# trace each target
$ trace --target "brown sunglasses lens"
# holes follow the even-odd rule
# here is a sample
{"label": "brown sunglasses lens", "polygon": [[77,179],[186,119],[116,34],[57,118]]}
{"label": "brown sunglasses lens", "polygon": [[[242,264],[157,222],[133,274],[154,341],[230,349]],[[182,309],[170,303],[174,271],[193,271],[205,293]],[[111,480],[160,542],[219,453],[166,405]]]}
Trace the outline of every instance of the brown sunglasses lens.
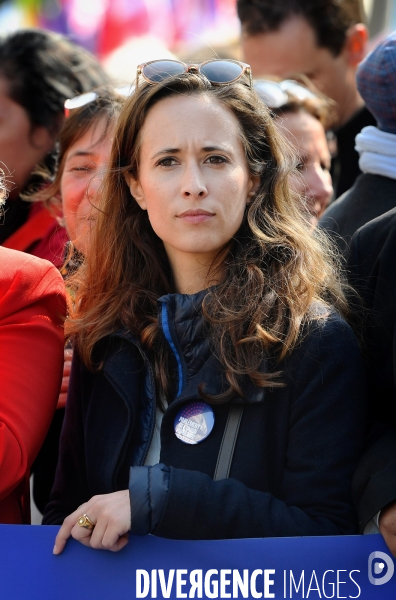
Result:
{"label": "brown sunglasses lens", "polygon": [[180,62],[163,60],[164,61],[156,61],[152,63],[145,65],[142,71],[145,78],[149,81],[153,83],[159,83],[168,78],[172,76],[184,73],[185,71],[184,65]]}
{"label": "brown sunglasses lens", "polygon": [[225,60],[216,60],[202,65],[200,71],[210,82],[217,83],[229,83],[240,77],[243,71],[243,67],[240,64]]}

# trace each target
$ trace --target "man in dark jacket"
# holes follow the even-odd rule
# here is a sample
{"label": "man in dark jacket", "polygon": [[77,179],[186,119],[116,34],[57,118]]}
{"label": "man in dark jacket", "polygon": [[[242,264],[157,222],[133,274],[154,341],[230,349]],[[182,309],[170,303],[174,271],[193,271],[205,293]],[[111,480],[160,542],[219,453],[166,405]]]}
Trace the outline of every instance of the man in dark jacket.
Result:
{"label": "man in dark jacket", "polygon": [[354,477],[354,495],[358,510],[360,529],[362,533],[372,520],[376,523],[391,551],[396,557],[396,345],[396,281],[395,272],[396,250],[396,209],[394,209],[367,224],[356,233],[352,241],[349,262],[350,281],[359,291],[364,301],[367,312],[363,318],[363,327],[369,390],[369,410],[371,427],[370,436],[366,451],[361,460]]}
{"label": "man in dark jacket", "polygon": [[363,174],[358,177],[353,187],[327,209],[320,221],[320,226],[332,234],[342,253],[347,256],[350,242],[354,233],[364,224],[390,210],[396,206],[396,120],[395,97],[396,57],[396,35],[392,34],[377,46],[374,50],[360,65],[357,72],[357,83],[358,89],[367,106],[376,119],[379,127],[367,126],[356,136],[356,147],[360,155],[359,164]]}

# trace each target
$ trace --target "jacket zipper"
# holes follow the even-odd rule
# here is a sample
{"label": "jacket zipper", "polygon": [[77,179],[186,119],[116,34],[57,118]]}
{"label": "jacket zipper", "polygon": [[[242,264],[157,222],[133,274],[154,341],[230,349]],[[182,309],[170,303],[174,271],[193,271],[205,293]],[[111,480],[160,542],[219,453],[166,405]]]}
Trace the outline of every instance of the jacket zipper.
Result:
{"label": "jacket zipper", "polygon": [[181,359],[178,352],[175,344],[172,337],[169,324],[169,319],[166,304],[161,301],[161,319],[162,327],[165,337],[169,344],[175,356],[177,362],[178,372],[178,388],[176,397],[180,396],[183,386],[183,372]]}

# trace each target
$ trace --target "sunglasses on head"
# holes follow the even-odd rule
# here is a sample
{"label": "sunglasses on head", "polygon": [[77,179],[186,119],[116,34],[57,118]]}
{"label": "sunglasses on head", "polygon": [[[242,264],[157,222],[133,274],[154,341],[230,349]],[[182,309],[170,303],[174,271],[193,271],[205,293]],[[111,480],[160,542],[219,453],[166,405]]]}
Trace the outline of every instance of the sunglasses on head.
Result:
{"label": "sunglasses on head", "polygon": [[[70,99],[67,99],[64,104],[64,111],[66,119],[69,115],[71,110],[77,109],[89,104],[93,102],[102,97],[106,99],[106,96],[94,91],[90,92],[87,92]],[[135,87],[133,84],[130,86],[125,86],[116,88],[115,91],[120,95],[124,97],[129,97],[134,91]]]}
{"label": "sunglasses on head", "polygon": [[139,76],[142,76],[145,81],[150,84],[160,83],[166,79],[173,76],[185,73],[198,73],[202,75],[213,85],[226,85],[231,84],[239,80],[242,76],[247,76],[249,82],[249,86],[252,87],[252,77],[250,65],[235,60],[221,59],[212,59],[199,64],[186,64],[180,61],[167,59],[165,60],[154,60],[142,64],[137,67],[136,85],[137,88]]}
{"label": "sunglasses on head", "polygon": [[253,86],[262,101],[271,109],[277,109],[289,103],[294,97],[298,100],[317,99],[318,97],[308,89],[294,80],[286,80],[279,82],[263,79],[258,79],[253,81]]}

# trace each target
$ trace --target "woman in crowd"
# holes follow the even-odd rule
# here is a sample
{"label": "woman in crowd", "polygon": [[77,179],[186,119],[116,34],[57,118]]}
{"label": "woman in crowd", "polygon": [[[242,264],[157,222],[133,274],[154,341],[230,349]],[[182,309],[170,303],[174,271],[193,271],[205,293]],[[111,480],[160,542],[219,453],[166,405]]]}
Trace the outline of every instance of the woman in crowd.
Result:
{"label": "woman in crowd", "polygon": [[[65,230],[59,226],[56,219],[40,202],[34,203],[26,201],[31,191],[40,187],[43,183],[40,177],[31,175],[38,163],[44,163],[49,172],[54,173],[55,165],[55,144],[64,119],[64,103],[66,99],[93,89],[99,85],[108,83],[109,79],[96,59],[90,54],[64,37],[51,32],[37,29],[25,29],[0,37],[0,161],[10,176],[10,192],[0,224],[0,244],[8,248],[23,251],[48,260],[58,267],[62,266],[67,238]],[[40,478],[39,471],[46,473],[47,466],[45,449],[37,459],[33,469]],[[36,491],[41,485],[37,479],[34,486]],[[67,356],[65,356],[65,375],[68,367]],[[58,422],[53,426],[58,432]],[[48,435],[52,434],[52,426]]]}
{"label": "woman in crowd", "polygon": [[[67,262],[63,270],[64,275],[78,263],[88,244],[89,231],[94,218],[96,193],[108,163],[115,124],[125,97],[110,87],[97,87],[96,92],[86,93],[67,102],[67,106],[76,107],[67,110],[68,114],[59,136],[59,148],[55,178],[49,170],[39,172],[41,180],[48,183],[31,199],[43,204],[62,223],[71,242],[67,256]],[[55,417],[48,436],[39,454],[39,460],[35,462],[34,499],[39,510],[43,512],[52,488],[59,451],[59,438],[63,420],[69,379],[72,350],[66,349],[67,354],[61,392]]]}
{"label": "woman in crowd", "polygon": [[1,466],[0,491],[0,523],[30,523],[29,479],[31,466],[44,439],[56,406],[62,374],[63,360],[63,321],[65,314],[64,283],[55,267],[46,261],[12,250],[0,247],[0,362],[2,370],[0,409],[0,444]]}
{"label": "woman in crowd", "polygon": [[318,95],[301,84],[291,80],[279,82],[268,80],[256,80],[254,85],[257,92],[261,98],[272,110],[277,125],[295,149],[299,157],[297,168],[299,173],[293,176],[291,184],[302,200],[306,209],[310,215],[312,223],[316,225],[320,217],[327,207],[333,195],[333,190],[330,172],[331,160],[328,143],[326,137],[326,131],[331,124],[331,104],[325,98]]}
{"label": "woman in crowd", "polygon": [[41,185],[41,179],[31,175],[36,165],[43,162],[52,173],[55,167],[54,146],[63,122],[65,100],[109,82],[109,78],[93,56],[64,37],[51,32],[35,29],[28,29],[14,32],[0,39],[0,117],[1,121],[0,160],[10,174],[12,182],[5,215],[0,228],[0,243],[6,247],[24,251],[49,260],[59,267],[63,261],[64,246],[67,240],[64,230],[58,227],[56,220],[40,203],[32,204],[24,199],[26,192]]}
{"label": "woman in crowd", "polygon": [[96,194],[108,165],[115,127],[125,96],[111,87],[97,87],[94,92],[90,92],[66,101],[67,118],[59,135],[56,175],[52,178],[49,172],[40,172],[43,180],[53,180],[35,195],[34,200],[43,202],[49,209],[58,215],[60,221],[65,228],[73,249],[83,254],[89,244],[89,234],[96,207]]}
{"label": "woman in crowd", "polygon": [[350,501],[350,480],[364,434],[364,375],[356,340],[340,314],[348,309],[337,271],[300,208],[288,185],[294,159],[282,142],[268,110],[252,89],[249,68],[234,61],[214,61],[186,70],[184,63],[155,61],[141,67],[137,90],[121,110],[92,238],[83,263],[70,282],[74,291],[68,328],[75,350],[56,480],[43,523],[62,524],[53,552],[60,553],[70,535],[91,547],[118,550],[127,543],[128,533],[188,539],[347,534],[357,529]]}

